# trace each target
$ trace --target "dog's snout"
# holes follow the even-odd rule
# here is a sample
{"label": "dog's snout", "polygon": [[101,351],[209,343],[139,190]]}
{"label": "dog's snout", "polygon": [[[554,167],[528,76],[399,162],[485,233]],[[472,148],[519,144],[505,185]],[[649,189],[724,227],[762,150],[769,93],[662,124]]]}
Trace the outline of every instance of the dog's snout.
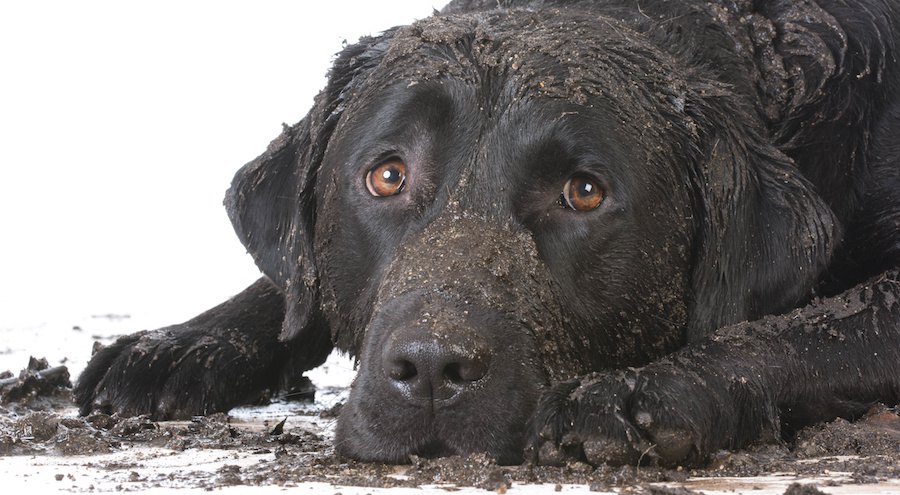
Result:
{"label": "dog's snout", "polygon": [[453,332],[439,333],[427,332],[419,328],[399,329],[393,336],[383,355],[383,367],[385,376],[392,386],[399,390],[407,399],[418,401],[435,401],[451,399],[474,386],[488,375],[492,356],[488,345],[470,332],[464,330]]}

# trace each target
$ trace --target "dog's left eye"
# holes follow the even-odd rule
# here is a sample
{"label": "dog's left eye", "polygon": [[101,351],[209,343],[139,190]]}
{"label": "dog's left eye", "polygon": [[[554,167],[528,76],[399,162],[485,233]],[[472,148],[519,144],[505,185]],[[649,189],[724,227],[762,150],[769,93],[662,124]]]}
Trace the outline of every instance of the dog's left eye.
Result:
{"label": "dog's left eye", "polygon": [[367,189],[373,196],[380,197],[386,197],[399,194],[404,188],[406,182],[407,170],[406,164],[398,158],[392,158],[370,169],[366,176],[366,185]]}

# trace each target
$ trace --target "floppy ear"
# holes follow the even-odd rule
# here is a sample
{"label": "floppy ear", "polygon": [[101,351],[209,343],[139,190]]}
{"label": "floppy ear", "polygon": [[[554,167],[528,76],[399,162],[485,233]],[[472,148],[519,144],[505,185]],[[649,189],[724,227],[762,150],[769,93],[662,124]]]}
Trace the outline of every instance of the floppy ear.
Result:
{"label": "floppy ear", "polygon": [[235,176],[225,198],[226,208],[238,236],[261,270],[285,295],[287,309],[280,339],[290,340],[309,332],[322,331],[322,318],[316,317],[319,313],[319,296],[318,279],[313,252],[313,240],[316,212],[315,185],[322,158],[334,129],[355,86],[359,85],[367,70],[375,66],[384,55],[391,30],[376,38],[364,38],[357,44],[347,47],[338,55],[329,74],[329,83],[319,95],[307,116],[294,126],[285,126],[282,134],[271,143],[266,152],[240,169]]}
{"label": "floppy ear", "polygon": [[724,107],[728,105],[726,97],[717,118],[711,118],[705,150],[701,148],[694,179],[698,198],[699,228],[692,284],[694,297],[689,324],[688,340],[693,341],[724,325],[787,311],[810,299],[818,279],[827,266],[840,239],[841,229],[833,213],[790,159],[764,140],[751,126],[755,121],[752,113]]}
{"label": "floppy ear", "polygon": [[310,130],[315,106],[308,116],[293,127],[285,127],[281,135],[270,144],[266,152],[240,169],[235,176],[225,198],[226,209],[238,236],[260,269],[284,293],[286,300],[286,312],[281,338],[291,338],[306,328],[317,303],[316,271],[311,251],[312,223],[315,206],[311,188],[318,166]]}

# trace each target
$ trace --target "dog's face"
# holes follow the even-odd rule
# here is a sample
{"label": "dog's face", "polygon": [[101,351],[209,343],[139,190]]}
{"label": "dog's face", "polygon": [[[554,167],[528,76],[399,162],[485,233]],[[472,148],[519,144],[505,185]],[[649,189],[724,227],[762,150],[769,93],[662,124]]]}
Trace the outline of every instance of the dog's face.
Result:
{"label": "dog's face", "polygon": [[[504,462],[520,461],[528,421],[546,384],[596,370],[645,364],[684,344],[688,327],[714,327],[784,303],[775,299],[758,309],[742,295],[755,281],[743,269],[778,250],[764,246],[737,253],[716,233],[726,223],[737,237],[753,237],[755,225],[744,226],[742,207],[759,208],[757,194],[746,200],[740,178],[715,175],[716,160],[727,160],[734,174],[759,175],[744,148],[721,144],[733,136],[718,129],[715,113],[700,93],[722,91],[714,86],[700,88],[667,56],[618,23],[570,14],[510,12],[430,19],[349,48],[336,63],[329,86],[310,115],[279,144],[240,173],[228,203],[238,231],[266,274],[283,288],[289,301],[285,335],[300,338],[327,325],[338,347],[359,358],[359,372],[337,426],[337,450],[363,460],[406,462],[410,455],[439,455],[485,451]],[[710,289],[696,288],[713,278]]]}
{"label": "dog's face", "polygon": [[[532,37],[561,42],[551,27],[535,26],[522,34],[502,23],[503,34],[498,41],[477,40],[440,46],[422,40],[429,36],[396,32],[391,43],[413,50],[397,62],[379,65],[367,78],[345,110],[325,153],[318,181],[317,260],[332,331],[353,336],[349,347],[360,359],[359,374],[339,422],[339,450],[364,459],[403,461],[411,454],[445,454],[485,450],[505,461],[521,456],[524,428],[547,380],[566,378],[594,369],[641,364],[679,345],[687,311],[688,260],[692,242],[690,183],[665,158],[679,151],[657,146],[673,142],[660,115],[628,115],[643,95],[592,95],[577,103],[568,87],[583,87],[591,76],[604,78],[612,88],[625,87],[628,75],[595,66],[589,75],[572,76],[571,68],[590,64],[578,58],[564,65],[540,48],[531,53],[520,46]],[[447,32],[447,25],[428,27]]]}

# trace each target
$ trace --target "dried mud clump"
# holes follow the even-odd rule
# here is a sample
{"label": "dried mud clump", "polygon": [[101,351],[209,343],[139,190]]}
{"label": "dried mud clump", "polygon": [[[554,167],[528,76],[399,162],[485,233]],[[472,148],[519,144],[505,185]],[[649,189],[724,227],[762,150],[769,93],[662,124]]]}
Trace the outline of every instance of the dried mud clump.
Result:
{"label": "dried mud clump", "polygon": [[17,376],[8,371],[0,373],[0,406],[14,408],[20,407],[35,410],[43,410],[53,406],[53,399],[60,399],[71,403],[71,390],[72,386],[68,369],[64,366],[50,367],[48,362],[45,358],[37,359],[30,356],[28,365]]}
{"label": "dried mud clump", "polygon": [[794,482],[790,485],[784,493],[784,495],[826,495],[826,493],[818,489],[815,485],[811,484],[803,484]]}
{"label": "dried mud clump", "polygon": [[815,457],[845,455],[873,456],[900,452],[900,417],[896,412],[882,406],[878,406],[871,409],[864,418],[856,422],[850,422],[840,419],[825,424],[812,426],[801,431],[795,443],[795,452],[805,457]]}
{"label": "dried mud clump", "polygon": [[194,449],[240,449],[255,453],[268,453],[283,450],[285,445],[292,445],[308,451],[327,451],[328,447],[320,436],[306,431],[296,429],[278,435],[234,427],[226,415],[218,414],[207,417],[199,417],[187,422],[169,422],[157,423],[144,416],[127,418],[99,413],[86,417],[70,417],[59,413],[33,412],[20,417],[10,413],[0,417],[0,455],[28,455],[41,454],[88,455],[105,453],[137,446],[166,448],[178,453]]}
{"label": "dried mud clump", "polygon": [[413,464],[406,474],[413,485],[446,483],[448,480],[458,486],[471,486],[492,491],[503,492],[511,486],[510,470],[499,466],[489,457],[482,455],[473,455],[464,457],[455,456],[437,460],[413,458]]}

